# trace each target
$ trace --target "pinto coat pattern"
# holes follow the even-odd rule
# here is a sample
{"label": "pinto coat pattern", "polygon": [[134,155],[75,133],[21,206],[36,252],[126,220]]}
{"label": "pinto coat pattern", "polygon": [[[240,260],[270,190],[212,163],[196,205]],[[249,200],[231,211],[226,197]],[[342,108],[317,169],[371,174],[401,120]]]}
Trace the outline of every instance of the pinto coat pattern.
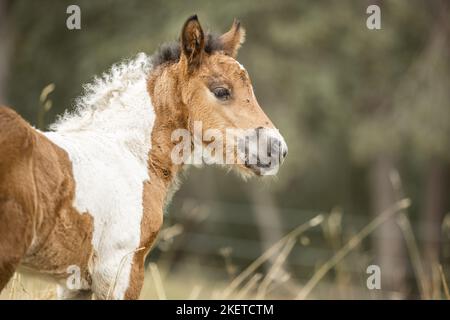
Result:
{"label": "pinto coat pattern", "polygon": [[87,276],[87,266],[92,253],[92,239],[93,222],[90,214],[76,210],[73,205],[75,194],[75,183],[69,158],[66,152],[52,143],[49,139],[35,130],[11,109],[0,107],[0,244],[0,289],[4,287],[20,263],[43,273],[52,275],[58,279],[65,279],[67,268],[72,265],[78,265],[82,274]]}
{"label": "pinto coat pattern", "polygon": [[[186,164],[173,164],[170,156],[174,143],[171,138],[172,131],[180,128],[192,130],[194,121],[201,121],[205,128],[216,128],[223,131],[227,128],[257,129],[274,127],[257,102],[247,72],[235,59],[244,38],[244,32],[237,21],[226,34],[216,38],[204,34],[196,16],[192,16],[183,26],[180,42],[163,48],[152,57],[142,54],[127,62],[113,66],[111,70],[86,88],[86,94],[78,100],[75,112],[67,113],[51,126],[53,131],[43,133],[33,128],[11,109],[0,107],[0,290],[4,287],[19,266],[52,276],[58,281],[58,297],[63,298],[89,298],[94,294],[97,299],[138,299],[142,287],[144,275],[144,260],[154,243],[163,221],[163,209],[178,186],[177,177]],[[239,163],[236,167],[244,176],[260,174],[260,168]],[[67,280],[73,267],[78,268],[81,279],[79,287],[73,288]],[[281,135],[277,134],[270,138],[279,140],[283,157],[287,154],[287,147]],[[224,93],[229,92],[226,100],[214,92]]]}

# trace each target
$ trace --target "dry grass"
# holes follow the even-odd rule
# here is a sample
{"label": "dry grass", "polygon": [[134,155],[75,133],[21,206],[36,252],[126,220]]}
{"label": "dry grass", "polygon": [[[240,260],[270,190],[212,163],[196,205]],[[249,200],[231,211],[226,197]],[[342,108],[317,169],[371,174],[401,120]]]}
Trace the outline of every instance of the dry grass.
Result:
{"label": "dry grass", "polygon": [[[326,217],[322,214],[317,216],[296,228],[277,242],[241,272],[229,281],[214,282],[204,274],[200,268],[196,271],[189,271],[189,275],[181,273],[165,276],[168,272],[163,264],[151,263],[148,268],[141,299],[196,299],[200,298],[207,299],[215,298],[222,299],[244,299],[289,298],[286,293],[280,294],[277,289],[282,288],[291,294],[290,298],[305,299],[311,297],[312,293],[317,290],[313,298],[331,298],[339,293],[336,288],[342,286],[335,282],[328,283],[323,279],[334,268],[337,272],[340,263],[353,251],[378,227],[394,215],[397,215],[397,221],[403,232],[420,293],[422,299],[431,299],[430,286],[425,279],[422,260],[405,210],[409,205],[408,199],[403,199],[381,214],[353,236],[342,246],[336,249],[334,255],[319,266],[309,280],[303,285],[292,277],[284,268],[290,254],[296,246],[299,239],[304,245],[308,245],[309,241],[304,233],[311,228],[322,225],[326,236],[336,239],[336,234],[340,232],[340,219],[336,218],[336,211]],[[16,273],[6,288],[0,295],[0,299],[56,299],[55,285],[29,276]],[[446,278],[441,266],[439,266],[440,280],[442,284],[443,292],[438,294],[443,298],[450,299],[449,291]],[[227,256],[224,268],[230,269],[232,250],[223,250],[222,254]],[[168,228],[163,234],[179,234],[179,225],[175,228]],[[271,266],[266,271],[262,270],[262,266],[272,260]],[[347,284],[347,290],[352,290]],[[327,290],[329,295],[324,294]]]}

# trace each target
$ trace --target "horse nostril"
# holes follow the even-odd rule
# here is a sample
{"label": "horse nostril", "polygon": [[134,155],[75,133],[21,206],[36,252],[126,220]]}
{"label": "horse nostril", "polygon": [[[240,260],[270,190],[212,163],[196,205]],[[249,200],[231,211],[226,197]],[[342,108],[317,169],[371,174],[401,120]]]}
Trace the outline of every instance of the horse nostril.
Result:
{"label": "horse nostril", "polygon": [[288,149],[287,145],[284,144],[283,149],[282,147],[283,152],[282,150],[282,155],[283,159],[285,159],[288,153]]}

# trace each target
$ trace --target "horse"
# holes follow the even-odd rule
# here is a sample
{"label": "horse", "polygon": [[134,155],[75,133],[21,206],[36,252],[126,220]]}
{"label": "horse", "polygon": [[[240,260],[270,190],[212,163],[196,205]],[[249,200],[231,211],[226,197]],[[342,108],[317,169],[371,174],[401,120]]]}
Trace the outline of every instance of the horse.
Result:
{"label": "horse", "polygon": [[[75,109],[60,116],[46,133],[34,128],[10,108],[0,107],[0,291],[4,288],[18,268],[50,277],[57,282],[57,297],[63,299],[138,299],[144,281],[144,260],[152,247],[162,226],[164,209],[179,185],[178,177],[189,164],[190,156],[181,156],[182,161],[173,161],[173,151],[181,142],[181,137],[173,139],[174,131],[181,129],[192,134],[196,123],[202,123],[201,135],[212,129],[223,135],[226,129],[242,129],[276,142],[266,152],[269,157],[277,154],[279,161],[265,163],[257,155],[255,161],[249,161],[248,155],[258,142],[249,138],[232,150],[245,150],[247,155],[232,164],[221,164],[233,169],[244,177],[261,176],[279,167],[288,152],[285,140],[258,104],[247,70],[236,60],[238,51],[244,41],[245,31],[238,21],[234,21],[230,30],[220,36],[204,33],[198,18],[195,14],[184,23],[179,40],[164,44],[151,56],[141,53],[129,60],[113,65],[110,70],[86,86],[84,94],[76,100]],[[199,144],[195,136],[187,145],[187,151],[195,151]],[[200,146],[208,147],[208,139],[200,140]],[[217,142],[230,143],[216,135]],[[224,154],[231,149],[225,144]]]}

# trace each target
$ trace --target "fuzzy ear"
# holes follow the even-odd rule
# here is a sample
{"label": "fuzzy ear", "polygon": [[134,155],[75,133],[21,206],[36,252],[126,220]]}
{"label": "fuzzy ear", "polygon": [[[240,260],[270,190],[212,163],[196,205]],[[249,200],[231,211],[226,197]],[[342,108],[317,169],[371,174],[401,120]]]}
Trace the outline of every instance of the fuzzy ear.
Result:
{"label": "fuzzy ear", "polygon": [[220,37],[219,39],[222,43],[223,49],[226,54],[236,58],[239,49],[245,40],[245,29],[243,28],[238,20],[234,19],[231,29]]}
{"label": "fuzzy ear", "polygon": [[204,51],[205,43],[205,39],[203,31],[196,15],[194,15],[187,19],[187,20],[184,24],[181,35],[181,45],[182,53],[187,62],[188,70],[191,71],[199,66],[201,62]]}

